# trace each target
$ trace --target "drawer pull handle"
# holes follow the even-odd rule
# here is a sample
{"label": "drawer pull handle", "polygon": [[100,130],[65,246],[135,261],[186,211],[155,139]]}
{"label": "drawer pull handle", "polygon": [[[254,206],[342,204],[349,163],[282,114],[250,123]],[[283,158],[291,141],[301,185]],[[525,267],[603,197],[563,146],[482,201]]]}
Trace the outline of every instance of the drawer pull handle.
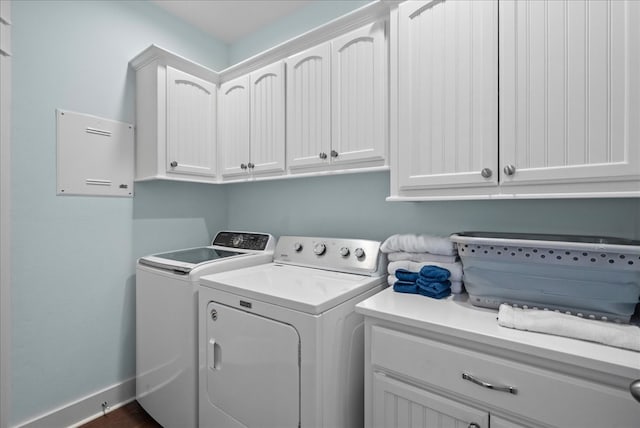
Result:
{"label": "drawer pull handle", "polygon": [[480,380],[471,375],[467,373],[463,373],[462,376],[463,379],[472,382],[485,388],[503,392],[507,392],[513,394],[517,394],[517,390],[515,387],[499,385],[494,385],[490,383]]}
{"label": "drawer pull handle", "polygon": [[634,398],[636,401],[640,402],[640,379],[637,379],[631,383],[629,387],[630,389],[631,394]]}

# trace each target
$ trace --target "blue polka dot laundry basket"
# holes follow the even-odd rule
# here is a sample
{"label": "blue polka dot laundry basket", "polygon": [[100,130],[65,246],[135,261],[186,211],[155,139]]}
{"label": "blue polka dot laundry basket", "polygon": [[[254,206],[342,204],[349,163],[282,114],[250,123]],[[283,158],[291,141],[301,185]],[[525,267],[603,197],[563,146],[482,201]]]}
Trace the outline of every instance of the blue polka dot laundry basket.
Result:
{"label": "blue polka dot laundry basket", "polygon": [[451,235],[451,240],[456,243],[463,267],[465,287],[472,305],[493,308],[497,308],[502,303],[507,303],[515,306],[565,312],[588,318],[622,322],[629,322],[640,299],[640,241],[605,237],[509,233],[461,232]]}

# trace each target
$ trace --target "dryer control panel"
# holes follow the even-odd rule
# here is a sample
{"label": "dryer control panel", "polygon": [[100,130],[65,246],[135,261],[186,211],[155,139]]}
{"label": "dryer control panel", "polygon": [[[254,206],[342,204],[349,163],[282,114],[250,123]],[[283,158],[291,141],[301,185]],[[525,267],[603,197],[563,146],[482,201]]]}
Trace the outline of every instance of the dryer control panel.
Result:
{"label": "dryer control panel", "polygon": [[356,274],[372,276],[383,275],[386,265],[383,255],[380,251],[380,242],[360,239],[329,238],[292,236],[283,236],[279,238],[274,256],[274,262]]}

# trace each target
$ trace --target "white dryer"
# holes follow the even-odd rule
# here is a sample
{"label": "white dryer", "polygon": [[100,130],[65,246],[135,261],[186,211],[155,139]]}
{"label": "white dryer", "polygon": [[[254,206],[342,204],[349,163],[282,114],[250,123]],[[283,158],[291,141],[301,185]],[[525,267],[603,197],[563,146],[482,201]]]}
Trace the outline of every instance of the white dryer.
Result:
{"label": "white dryer", "polygon": [[193,428],[197,426],[198,413],[197,356],[197,299],[199,279],[203,275],[272,262],[275,240],[270,234],[225,231],[217,233],[210,246],[186,249],[143,257],[138,260],[136,271],[136,390],[137,400],[150,415],[165,428]]}
{"label": "white dryer", "polygon": [[272,263],[239,270],[203,276],[200,281],[199,310],[200,327],[199,340],[199,423],[201,427],[295,428],[300,427],[355,428],[363,426],[363,373],[364,349],[363,316],[353,311],[356,304],[386,287],[385,264],[377,241],[286,236],[279,239]]}

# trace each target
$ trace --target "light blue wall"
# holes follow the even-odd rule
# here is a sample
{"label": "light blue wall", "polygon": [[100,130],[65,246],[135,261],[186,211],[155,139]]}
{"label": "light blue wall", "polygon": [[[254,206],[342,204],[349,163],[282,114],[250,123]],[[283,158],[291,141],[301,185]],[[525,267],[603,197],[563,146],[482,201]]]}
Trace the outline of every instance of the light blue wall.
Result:
{"label": "light blue wall", "polygon": [[237,41],[229,46],[229,61],[232,65],[317,27],[371,2],[371,0],[317,0],[285,17],[278,20],[272,24]]}
{"label": "light blue wall", "polygon": [[227,49],[225,45],[173,18],[148,2],[100,1],[19,1],[13,1],[13,123],[12,162],[12,362],[10,425],[16,424],[135,376],[135,258],[153,252],[206,244],[215,231],[227,227],[226,188],[219,186],[163,182],[136,183],[134,198],[56,197],[56,147],[55,108],[61,108],[133,123],[135,119],[135,74],[128,67],[128,61],[150,44],[154,43],[216,70],[227,66]]}
{"label": "light blue wall", "polygon": [[278,235],[291,234],[340,237],[354,237],[381,240],[395,233],[426,233],[444,235],[460,231],[494,231],[600,235],[640,239],[640,199],[603,199],[478,201],[414,202],[386,202],[385,198],[389,195],[389,174],[385,172],[368,173],[228,185],[229,228],[265,230]]}
{"label": "light blue wall", "polygon": [[382,239],[397,232],[423,232],[443,234],[464,230],[520,231],[610,235],[640,239],[640,199],[492,201],[397,203],[384,202],[389,190],[388,174],[384,172],[218,186],[167,182],[137,183],[135,199],[55,197],[55,108],[62,108],[134,123],[134,76],[126,63],[152,42],[216,70],[220,69],[299,34],[366,3],[366,1],[318,2],[227,48],[147,2],[103,1],[17,1],[13,2],[13,96],[12,193],[12,392],[11,425],[19,423],[135,375],[134,258],[154,252],[203,244],[219,229],[248,229],[281,235],[293,234]]}

